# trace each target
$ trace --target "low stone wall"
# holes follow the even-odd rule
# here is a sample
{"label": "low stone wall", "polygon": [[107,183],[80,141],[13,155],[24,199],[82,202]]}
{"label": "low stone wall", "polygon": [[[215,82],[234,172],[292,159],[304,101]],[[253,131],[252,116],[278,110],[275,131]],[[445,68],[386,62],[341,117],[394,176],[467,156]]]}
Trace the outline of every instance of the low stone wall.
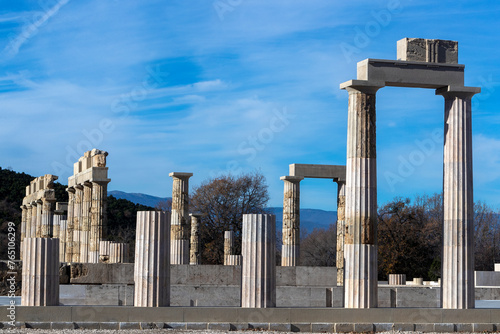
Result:
{"label": "low stone wall", "polygon": [[500,271],[475,271],[475,285],[478,286],[493,286],[500,287]]}
{"label": "low stone wall", "polygon": [[[357,332],[417,331],[422,332],[490,332],[500,330],[500,309],[451,310],[439,309],[416,309],[412,308],[396,309],[392,308],[382,309],[290,308],[251,309],[247,308],[173,307],[144,308],[140,307],[91,307],[87,306],[63,307],[16,307],[16,327],[48,329],[73,329],[77,328],[98,329],[134,329],[165,328],[202,330],[207,329],[230,330],[259,329],[279,331],[312,332],[336,332],[340,333]],[[0,318],[7,319],[8,312],[7,308],[0,308]],[[0,327],[11,328],[4,320]]]}

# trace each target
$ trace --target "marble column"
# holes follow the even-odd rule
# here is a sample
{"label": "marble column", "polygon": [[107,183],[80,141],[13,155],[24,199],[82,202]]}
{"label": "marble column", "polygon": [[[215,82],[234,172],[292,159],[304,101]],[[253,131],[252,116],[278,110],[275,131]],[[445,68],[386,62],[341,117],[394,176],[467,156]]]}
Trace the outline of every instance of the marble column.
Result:
{"label": "marble column", "polygon": [[32,201],[31,204],[31,226],[30,230],[31,230],[30,236],[31,238],[35,238],[36,237],[37,219],[37,201]]}
{"label": "marble column", "polygon": [[100,241],[106,237],[107,221],[107,217],[106,213],[107,207],[107,182],[92,182],[92,200],[91,217],[90,240],[90,248],[89,263],[99,263],[99,249]]}
{"label": "marble column", "polygon": [[171,264],[189,264],[189,232],[190,228],[189,221],[189,178],[194,174],[190,173],[185,173],[173,172],[168,175],[173,178],[172,203],[171,220]]}
{"label": "marble column", "polygon": [[[60,240],[60,221],[61,223],[60,215],[54,214],[52,218],[52,233],[51,237],[54,238],[59,238]],[[62,248],[61,245],[61,240],[60,243],[60,249]]]}
{"label": "marble column", "polygon": [[252,308],[268,308],[276,306],[276,233],[275,216],[270,214],[243,214],[242,241],[242,273],[241,296],[241,307]]}
{"label": "marble column", "polygon": [[109,262],[110,258],[110,247],[111,241],[100,241],[99,244],[99,261],[102,262]]}
{"label": "marble column", "polygon": [[110,251],[109,252],[109,259],[108,263],[129,263],[129,247],[128,243],[123,243],[111,242],[109,246]]}
{"label": "marble column", "polygon": [[53,226],[54,206],[55,198],[51,199],[43,198],[42,201],[42,207],[41,230],[41,238],[53,238]]}
{"label": "marble column", "polygon": [[235,266],[241,266],[242,260],[242,256],[240,255],[228,255],[227,260],[228,261],[224,264],[226,265]]}
{"label": "marble column", "polygon": [[284,181],[283,219],[282,236],[283,241],[282,250],[282,257],[281,266],[297,266],[300,262],[300,182],[304,177],[292,176],[282,176],[280,179]]}
{"label": "marble column", "polygon": [[36,203],[36,225],[35,236],[38,238],[42,237],[42,218],[43,208],[43,204],[42,200],[37,200]]}
{"label": "marble column", "polygon": [[20,207],[22,211],[21,222],[21,237],[20,241],[23,241],[26,236],[26,231],[27,221],[26,223],[27,217],[27,209],[26,205],[23,205]]}
{"label": "marble column", "polygon": [[31,235],[31,234],[32,216],[32,209],[31,204],[27,204],[26,207],[26,219],[25,234],[25,238],[33,237]]}
{"label": "marble column", "polygon": [[81,206],[80,236],[80,263],[88,263],[89,261],[90,232],[91,224],[91,212],[90,214],[92,203],[92,183],[88,182],[84,182],[83,187],[83,198]]}
{"label": "marble column", "polygon": [[406,275],[404,274],[389,274],[388,277],[388,285],[406,285]]}
{"label": "marble column", "polygon": [[201,214],[188,214],[191,218],[191,229],[190,256],[190,265],[198,265],[202,263],[200,263],[200,259],[199,238],[199,232],[200,220]]}
{"label": "marble column", "polygon": [[64,262],[73,262],[74,234],[74,216],[75,194],[75,188],[69,186],[66,190],[68,193],[68,206],[67,217],[66,240],[66,246]]}
{"label": "marble column", "polygon": [[473,220],[474,211],[473,198],[472,134],[471,99],[473,95],[480,92],[480,88],[468,87],[446,87],[435,92],[445,98],[444,162],[443,171],[443,211],[444,215],[443,236],[442,283],[442,307],[449,309],[469,309],[475,307],[474,274],[474,242],[473,235],[474,231]]}
{"label": "marble column", "polygon": [[376,114],[375,110],[376,98],[376,92],[380,87],[366,86],[359,82],[346,87],[349,94],[346,181],[345,227],[344,250],[345,263],[344,274],[344,304],[346,308],[374,308],[378,306],[377,279],[377,185],[376,162]]}
{"label": "marble column", "polygon": [[73,243],[73,249],[72,262],[80,262],[80,252],[81,244],[80,237],[81,233],[82,213],[82,205],[84,193],[83,186],[81,185],[75,185],[74,213],[73,218],[74,216]]}
{"label": "marble column", "polygon": [[59,306],[59,239],[53,238],[26,238],[23,242],[23,253],[25,257],[22,270],[22,291],[21,304],[24,306]]}
{"label": "marble column", "polygon": [[337,278],[337,286],[344,286],[344,245],[345,223],[345,181],[336,181],[338,186],[337,197],[337,245],[336,256]]}
{"label": "marble column", "polygon": [[66,247],[67,227],[67,217],[64,215],[56,215],[55,218],[59,219],[60,223],[59,225],[60,253],[60,262],[65,262],[66,252]]}
{"label": "marble column", "polygon": [[170,302],[170,240],[169,236],[170,230],[170,217],[166,212],[152,211],[138,211],[137,216],[136,241],[135,250],[134,275],[135,288],[134,291],[134,306],[143,307],[154,307],[169,306]]}
{"label": "marble column", "polygon": [[224,265],[229,265],[228,261],[228,257],[233,254],[234,254],[234,232],[232,231],[225,231],[224,234]]}

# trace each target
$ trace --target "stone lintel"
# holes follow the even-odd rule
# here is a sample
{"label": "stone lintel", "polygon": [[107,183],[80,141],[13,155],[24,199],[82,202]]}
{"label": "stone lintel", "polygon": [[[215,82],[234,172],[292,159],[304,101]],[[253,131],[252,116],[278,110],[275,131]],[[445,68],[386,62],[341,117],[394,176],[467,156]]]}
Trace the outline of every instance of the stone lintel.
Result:
{"label": "stone lintel", "polygon": [[282,176],[281,175],[280,180],[294,182],[299,182],[303,180],[305,178],[302,176]]}
{"label": "stone lintel", "polygon": [[447,94],[454,95],[452,94],[460,95],[468,97],[470,97],[476,94],[481,93],[481,88],[479,87],[457,86],[447,86],[437,89],[436,90],[436,95],[449,95]]}
{"label": "stone lintel", "polygon": [[305,178],[320,178],[331,179],[337,182],[346,182],[346,167],[343,165],[332,165],[310,164],[289,164],[289,174],[292,176],[297,176]]}
{"label": "stone lintel", "polygon": [[[372,82],[379,82],[383,86],[407,87],[430,88],[435,89],[451,85],[464,86],[464,70],[465,66],[460,64],[450,64],[426,62],[392,60],[372,59],[365,59],[357,63],[357,80],[352,81],[368,81],[367,86]],[[356,82],[352,85],[360,85]]]}
{"label": "stone lintel", "polygon": [[179,172],[171,172],[170,174],[169,172],[169,177],[173,177],[182,179],[189,178],[193,176],[193,173]]}

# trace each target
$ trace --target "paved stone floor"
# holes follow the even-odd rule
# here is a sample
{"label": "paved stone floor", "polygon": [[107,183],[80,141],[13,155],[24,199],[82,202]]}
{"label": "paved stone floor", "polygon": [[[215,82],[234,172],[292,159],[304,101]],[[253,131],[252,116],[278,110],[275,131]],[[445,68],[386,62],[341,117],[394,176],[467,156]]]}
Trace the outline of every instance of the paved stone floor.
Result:
{"label": "paved stone floor", "polygon": [[[293,333],[291,332],[261,331],[248,330],[246,331],[227,331],[205,330],[179,330],[165,329],[143,330],[88,330],[84,329],[68,330],[53,330],[31,329],[16,329],[14,330],[0,329],[0,333],[33,334],[43,333],[56,334],[72,333],[73,330],[75,334],[110,334],[114,333],[123,334],[149,334],[156,333],[187,334],[250,334],[248,333],[257,334],[264,334]],[[399,331],[393,331],[389,332],[380,332],[376,334],[421,334],[421,332]],[[466,334],[468,333],[462,332],[459,334]],[[438,333],[441,334],[447,334],[445,333]]]}

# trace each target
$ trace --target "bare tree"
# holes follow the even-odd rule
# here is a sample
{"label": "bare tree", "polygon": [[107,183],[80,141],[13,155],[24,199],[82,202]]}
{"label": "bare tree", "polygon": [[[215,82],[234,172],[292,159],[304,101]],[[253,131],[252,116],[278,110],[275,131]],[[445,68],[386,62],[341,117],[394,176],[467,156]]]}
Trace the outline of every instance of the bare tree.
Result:
{"label": "bare tree", "polygon": [[300,251],[300,264],[306,266],[335,266],[336,262],[336,238],[337,234],[336,229],[336,224],[332,224],[326,229],[316,228],[309,234],[301,238]]}
{"label": "bare tree", "polygon": [[224,231],[231,230],[235,232],[236,246],[236,251],[240,251],[241,247],[241,243],[242,215],[253,213],[266,213],[265,207],[269,199],[268,188],[265,178],[262,174],[256,172],[252,174],[245,174],[237,177],[229,175],[219,177],[203,182],[199,187],[195,188],[190,200],[190,208],[192,212],[202,213],[200,229],[200,239],[203,263],[221,264],[223,260]]}

